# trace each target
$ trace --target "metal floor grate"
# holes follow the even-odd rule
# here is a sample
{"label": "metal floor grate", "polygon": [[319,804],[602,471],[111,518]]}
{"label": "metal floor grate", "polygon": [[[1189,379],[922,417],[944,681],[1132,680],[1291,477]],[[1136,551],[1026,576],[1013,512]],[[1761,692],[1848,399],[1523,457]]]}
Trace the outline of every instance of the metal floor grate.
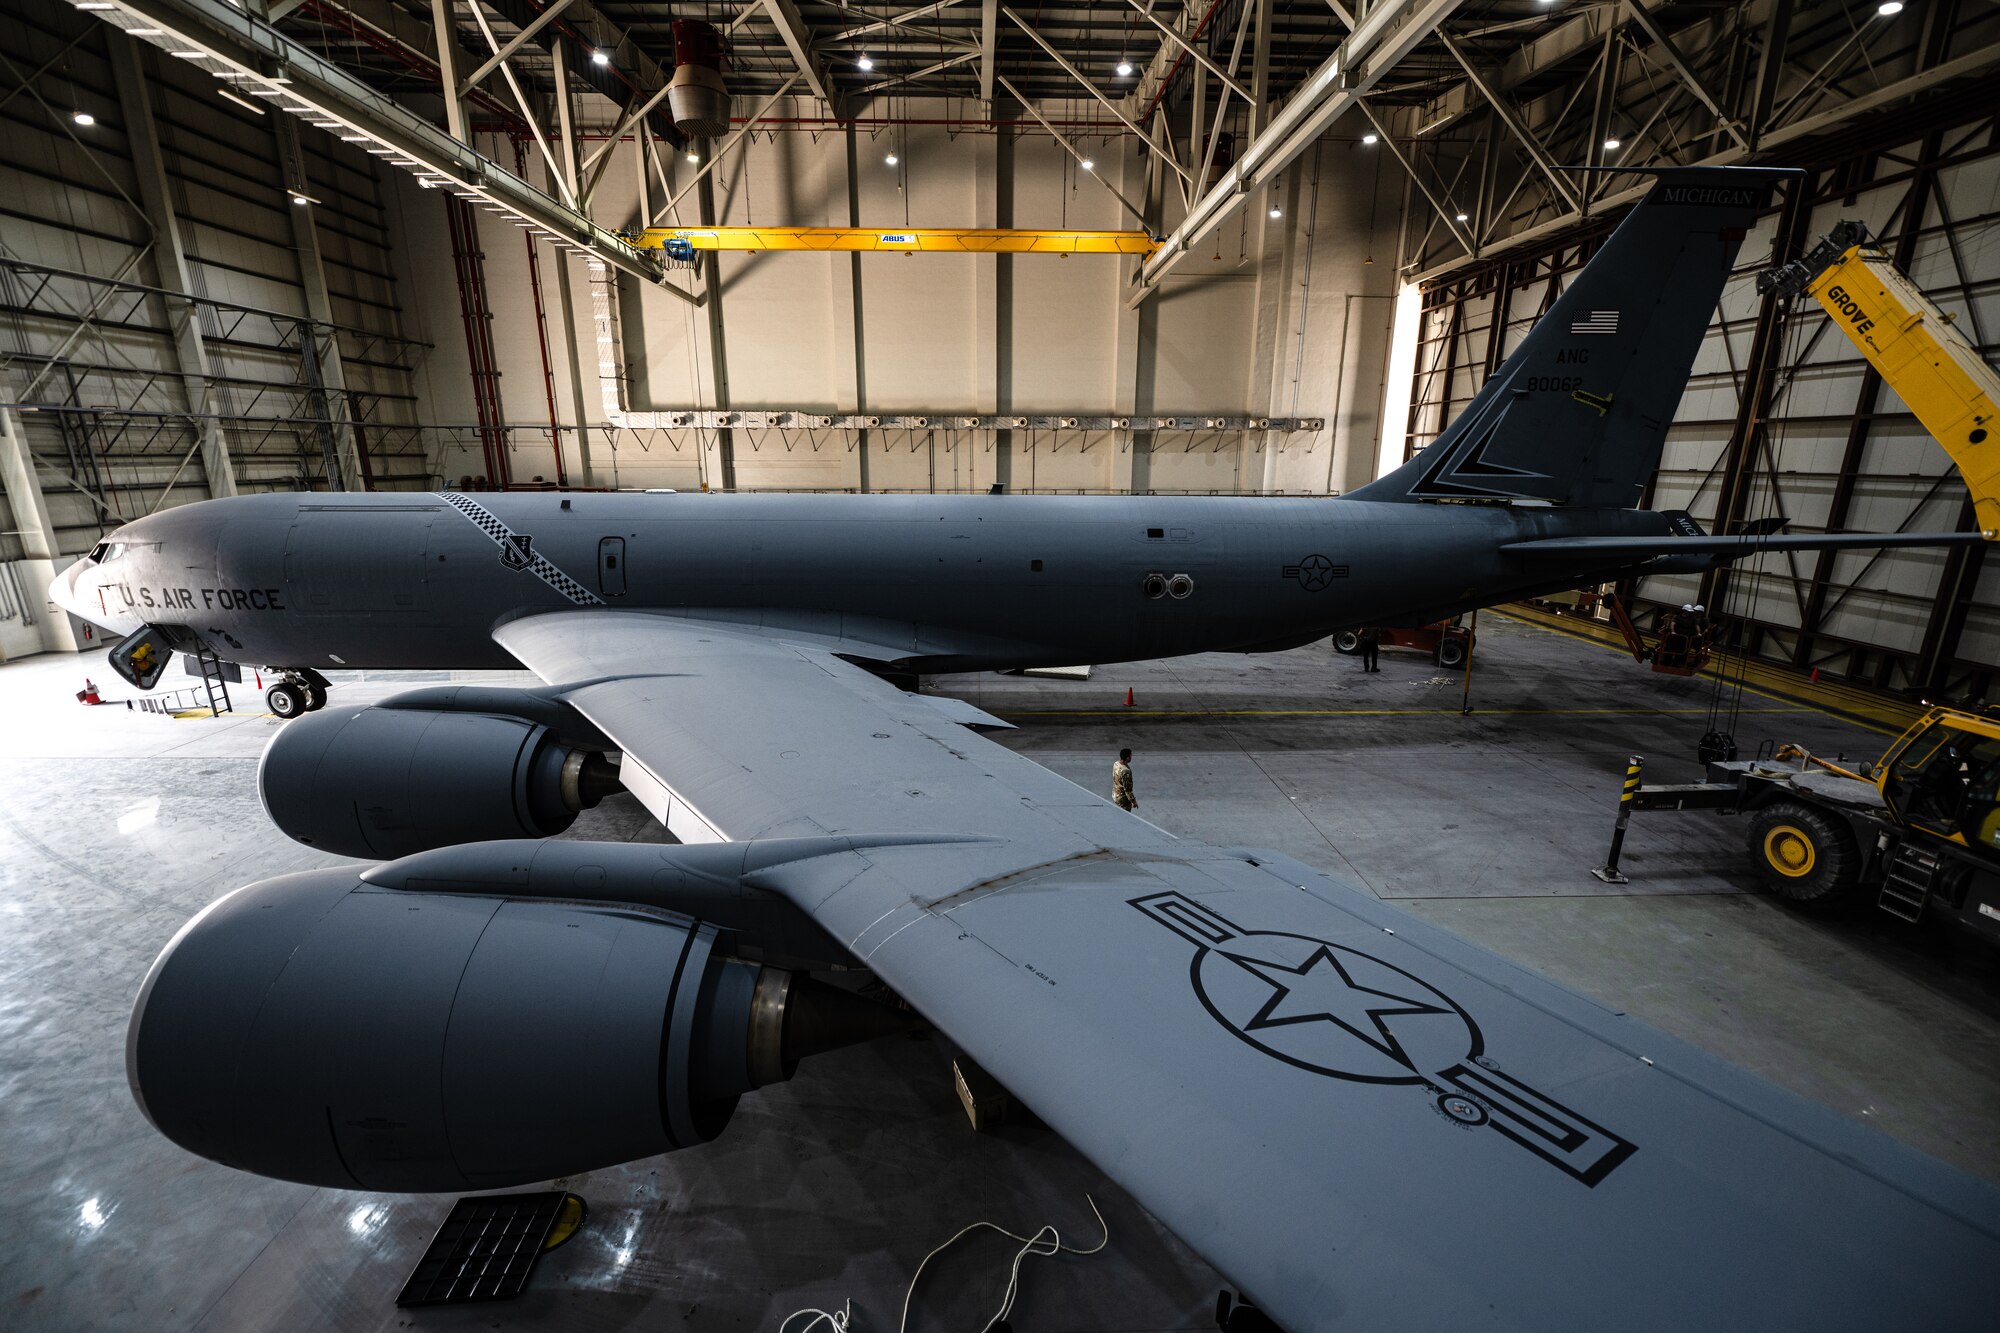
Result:
{"label": "metal floor grate", "polygon": [[568,1196],[562,1191],[462,1198],[456,1203],[407,1280],[395,1303],[399,1307],[506,1299],[516,1296],[525,1286]]}

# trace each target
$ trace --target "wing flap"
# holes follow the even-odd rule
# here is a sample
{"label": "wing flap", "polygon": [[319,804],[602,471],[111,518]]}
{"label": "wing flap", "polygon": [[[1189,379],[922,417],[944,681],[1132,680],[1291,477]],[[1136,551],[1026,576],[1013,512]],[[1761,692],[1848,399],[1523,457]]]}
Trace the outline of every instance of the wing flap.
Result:
{"label": "wing flap", "polygon": [[996,730],[1014,730],[1016,725],[991,714],[966,701],[943,695],[911,695],[920,700],[946,721],[969,727]]}

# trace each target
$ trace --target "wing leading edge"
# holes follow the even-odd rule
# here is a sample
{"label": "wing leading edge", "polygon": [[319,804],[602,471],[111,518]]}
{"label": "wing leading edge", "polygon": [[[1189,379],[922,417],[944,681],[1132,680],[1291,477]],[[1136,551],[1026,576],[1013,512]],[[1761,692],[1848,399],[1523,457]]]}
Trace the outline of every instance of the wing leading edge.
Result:
{"label": "wing leading edge", "polygon": [[2000,1250],[2000,1191],[1594,1004],[1287,858],[1180,842],[822,650],[763,635],[622,612],[536,616],[501,627],[495,637],[617,740],[668,812],[693,811],[710,838],[975,833],[978,843],[862,847],[774,868],[756,882],[790,898],[1286,1326],[1573,1328],[1783,1327],[1984,1329]]}

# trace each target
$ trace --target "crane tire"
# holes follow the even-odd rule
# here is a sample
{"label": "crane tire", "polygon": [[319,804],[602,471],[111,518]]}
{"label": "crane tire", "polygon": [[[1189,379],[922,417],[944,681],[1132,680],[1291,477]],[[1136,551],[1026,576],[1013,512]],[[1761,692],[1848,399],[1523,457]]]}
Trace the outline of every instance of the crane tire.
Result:
{"label": "crane tire", "polygon": [[1749,847],[1761,878],[1778,896],[1801,906],[1820,907],[1833,905],[1849,897],[1858,884],[1861,858],[1852,832],[1837,817],[1798,801],[1780,801],[1758,811],[1751,823]]}

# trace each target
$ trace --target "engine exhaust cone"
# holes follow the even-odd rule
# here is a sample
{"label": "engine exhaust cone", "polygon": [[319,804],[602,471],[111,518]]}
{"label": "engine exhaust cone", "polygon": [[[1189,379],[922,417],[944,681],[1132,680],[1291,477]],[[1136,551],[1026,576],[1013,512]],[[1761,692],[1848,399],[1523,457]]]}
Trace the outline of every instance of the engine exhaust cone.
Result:
{"label": "engine exhaust cone", "polygon": [[760,973],[751,1007],[749,1069],[753,1085],[761,1086],[791,1078],[801,1058],[885,1037],[923,1030],[928,1026],[916,1012],[876,1001],[798,973],[767,967]]}
{"label": "engine exhaust cone", "polygon": [[924,1030],[928,1025],[914,1011],[872,1000],[848,990],[806,977],[796,978],[784,1028],[783,1050],[788,1061],[889,1036]]}

